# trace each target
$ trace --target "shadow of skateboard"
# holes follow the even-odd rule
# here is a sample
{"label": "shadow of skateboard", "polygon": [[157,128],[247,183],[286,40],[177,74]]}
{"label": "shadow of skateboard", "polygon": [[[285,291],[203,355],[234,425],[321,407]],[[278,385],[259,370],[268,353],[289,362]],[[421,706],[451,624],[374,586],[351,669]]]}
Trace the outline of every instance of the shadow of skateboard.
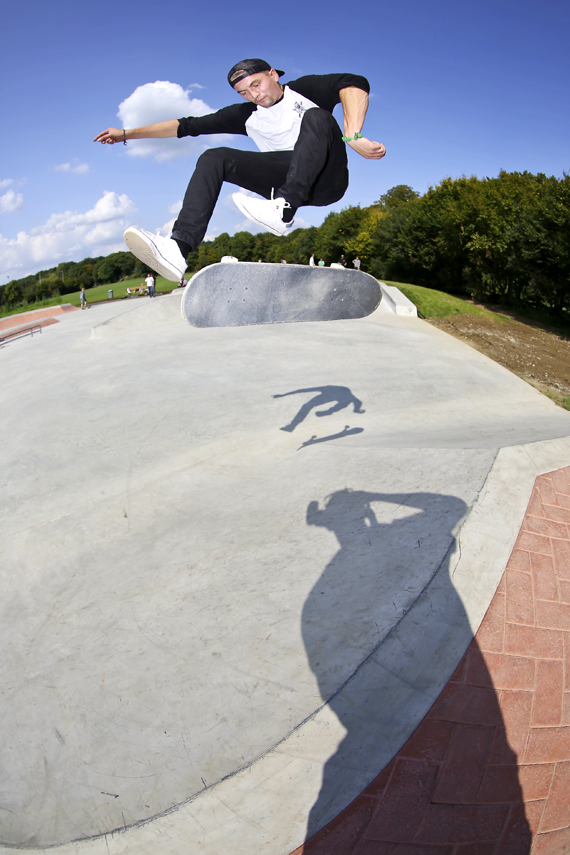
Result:
{"label": "shadow of skateboard", "polygon": [[217,327],[363,318],[371,313],[380,305],[381,289],[376,279],[370,275],[356,270],[321,268],[302,265],[242,262],[230,264],[217,263],[200,270],[186,287],[181,304],[182,317],[190,324],[197,327]]}

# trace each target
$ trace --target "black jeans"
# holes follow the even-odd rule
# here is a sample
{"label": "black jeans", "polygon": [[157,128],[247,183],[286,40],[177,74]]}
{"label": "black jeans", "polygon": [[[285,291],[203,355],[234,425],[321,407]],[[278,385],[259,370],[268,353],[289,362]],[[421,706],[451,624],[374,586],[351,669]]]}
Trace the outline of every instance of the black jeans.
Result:
{"label": "black jeans", "polygon": [[304,205],[325,206],[340,200],[348,187],[348,171],[346,151],[339,126],[331,114],[321,108],[311,108],[304,114],[299,135],[293,151],[271,152],[247,152],[224,147],[209,150],[200,156],[185,195],[182,208],[173,227],[172,237],[185,241],[195,250],[203,239],[224,181],[231,183],[270,199],[273,190],[274,198],[285,198],[294,210]]}

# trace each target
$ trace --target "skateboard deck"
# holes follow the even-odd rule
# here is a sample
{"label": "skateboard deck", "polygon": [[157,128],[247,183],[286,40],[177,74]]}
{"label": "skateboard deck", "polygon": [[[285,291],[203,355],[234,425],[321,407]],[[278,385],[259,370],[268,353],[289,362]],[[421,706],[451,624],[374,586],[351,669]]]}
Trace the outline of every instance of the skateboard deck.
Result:
{"label": "skateboard deck", "polygon": [[231,264],[216,263],[200,270],[187,285],[181,303],[182,316],[190,324],[197,327],[221,327],[362,318],[372,313],[380,305],[381,289],[376,279],[370,275],[356,270],[323,268],[301,265],[240,262]]}

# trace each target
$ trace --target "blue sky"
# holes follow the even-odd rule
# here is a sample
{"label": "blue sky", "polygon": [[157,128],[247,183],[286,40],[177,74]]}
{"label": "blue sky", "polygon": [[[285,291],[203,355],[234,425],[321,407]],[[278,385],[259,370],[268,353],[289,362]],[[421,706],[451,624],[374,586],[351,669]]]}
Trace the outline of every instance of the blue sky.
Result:
{"label": "blue sky", "polygon": [[[352,204],[369,205],[396,184],[408,184],[421,193],[447,176],[496,176],[500,169],[539,172],[559,176],[570,169],[569,49],[570,3],[487,0],[478,3],[412,0],[385,3],[363,0],[358,3],[290,0],[286,4],[212,1],[204,3],[106,0],[88,4],[58,0],[9,4],[3,14],[0,42],[3,71],[0,155],[0,284],[61,262],[123,249],[122,230],[132,223],[151,230],[164,229],[174,216],[198,154],[216,140],[153,141],[139,146],[102,146],[91,139],[107,126],[122,126],[121,117],[142,117],[145,123],[186,114],[177,110],[189,104],[203,113],[239,100],[226,81],[227,70],[242,57],[259,56],[287,72],[284,81],[304,74],[348,71],[367,75],[373,90],[364,135],[384,143],[388,154],[382,161],[367,161],[349,151],[351,182],[344,200],[331,208],[305,208],[300,211],[301,223],[319,225],[328,212]],[[210,225],[209,236],[250,227],[228,197],[235,188],[226,184]],[[239,136],[230,145],[250,147],[248,139]]]}

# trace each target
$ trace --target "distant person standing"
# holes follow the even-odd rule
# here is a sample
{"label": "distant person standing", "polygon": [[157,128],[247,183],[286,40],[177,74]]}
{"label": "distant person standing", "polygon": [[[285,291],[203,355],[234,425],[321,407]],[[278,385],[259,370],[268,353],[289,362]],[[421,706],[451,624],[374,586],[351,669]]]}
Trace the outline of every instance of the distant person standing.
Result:
{"label": "distant person standing", "polygon": [[80,302],[81,308],[82,310],[88,308],[87,303],[85,291],[85,287],[83,285],[80,291]]}
{"label": "distant person standing", "polygon": [[309,265],[313,267],[317,265],[315,263],[315,259],[314,252],[311,256],[309,261]]}
{"label": "distant person standing", "polygon": [[325,266],[325,263],[323,259],[321,257],[318,263],[318,266],[321,267]]}
{"label": "distant person standing", "polygon": [[340,259],[339,257],[338,264],[339,264],[343,267],[346,268],[347,264],[344,254],[341,254]]}
{"label": "distant person standing", "polygon": [[353,266],[356,270],[360,270],[361,265],[361,261],[358,255],[353,260]]}
{"label": "distant person standing", "polygon": [[154,284],[155,280],[151,273],[148,273],[145,282],[148,294],[151,299],[154,295]]}

